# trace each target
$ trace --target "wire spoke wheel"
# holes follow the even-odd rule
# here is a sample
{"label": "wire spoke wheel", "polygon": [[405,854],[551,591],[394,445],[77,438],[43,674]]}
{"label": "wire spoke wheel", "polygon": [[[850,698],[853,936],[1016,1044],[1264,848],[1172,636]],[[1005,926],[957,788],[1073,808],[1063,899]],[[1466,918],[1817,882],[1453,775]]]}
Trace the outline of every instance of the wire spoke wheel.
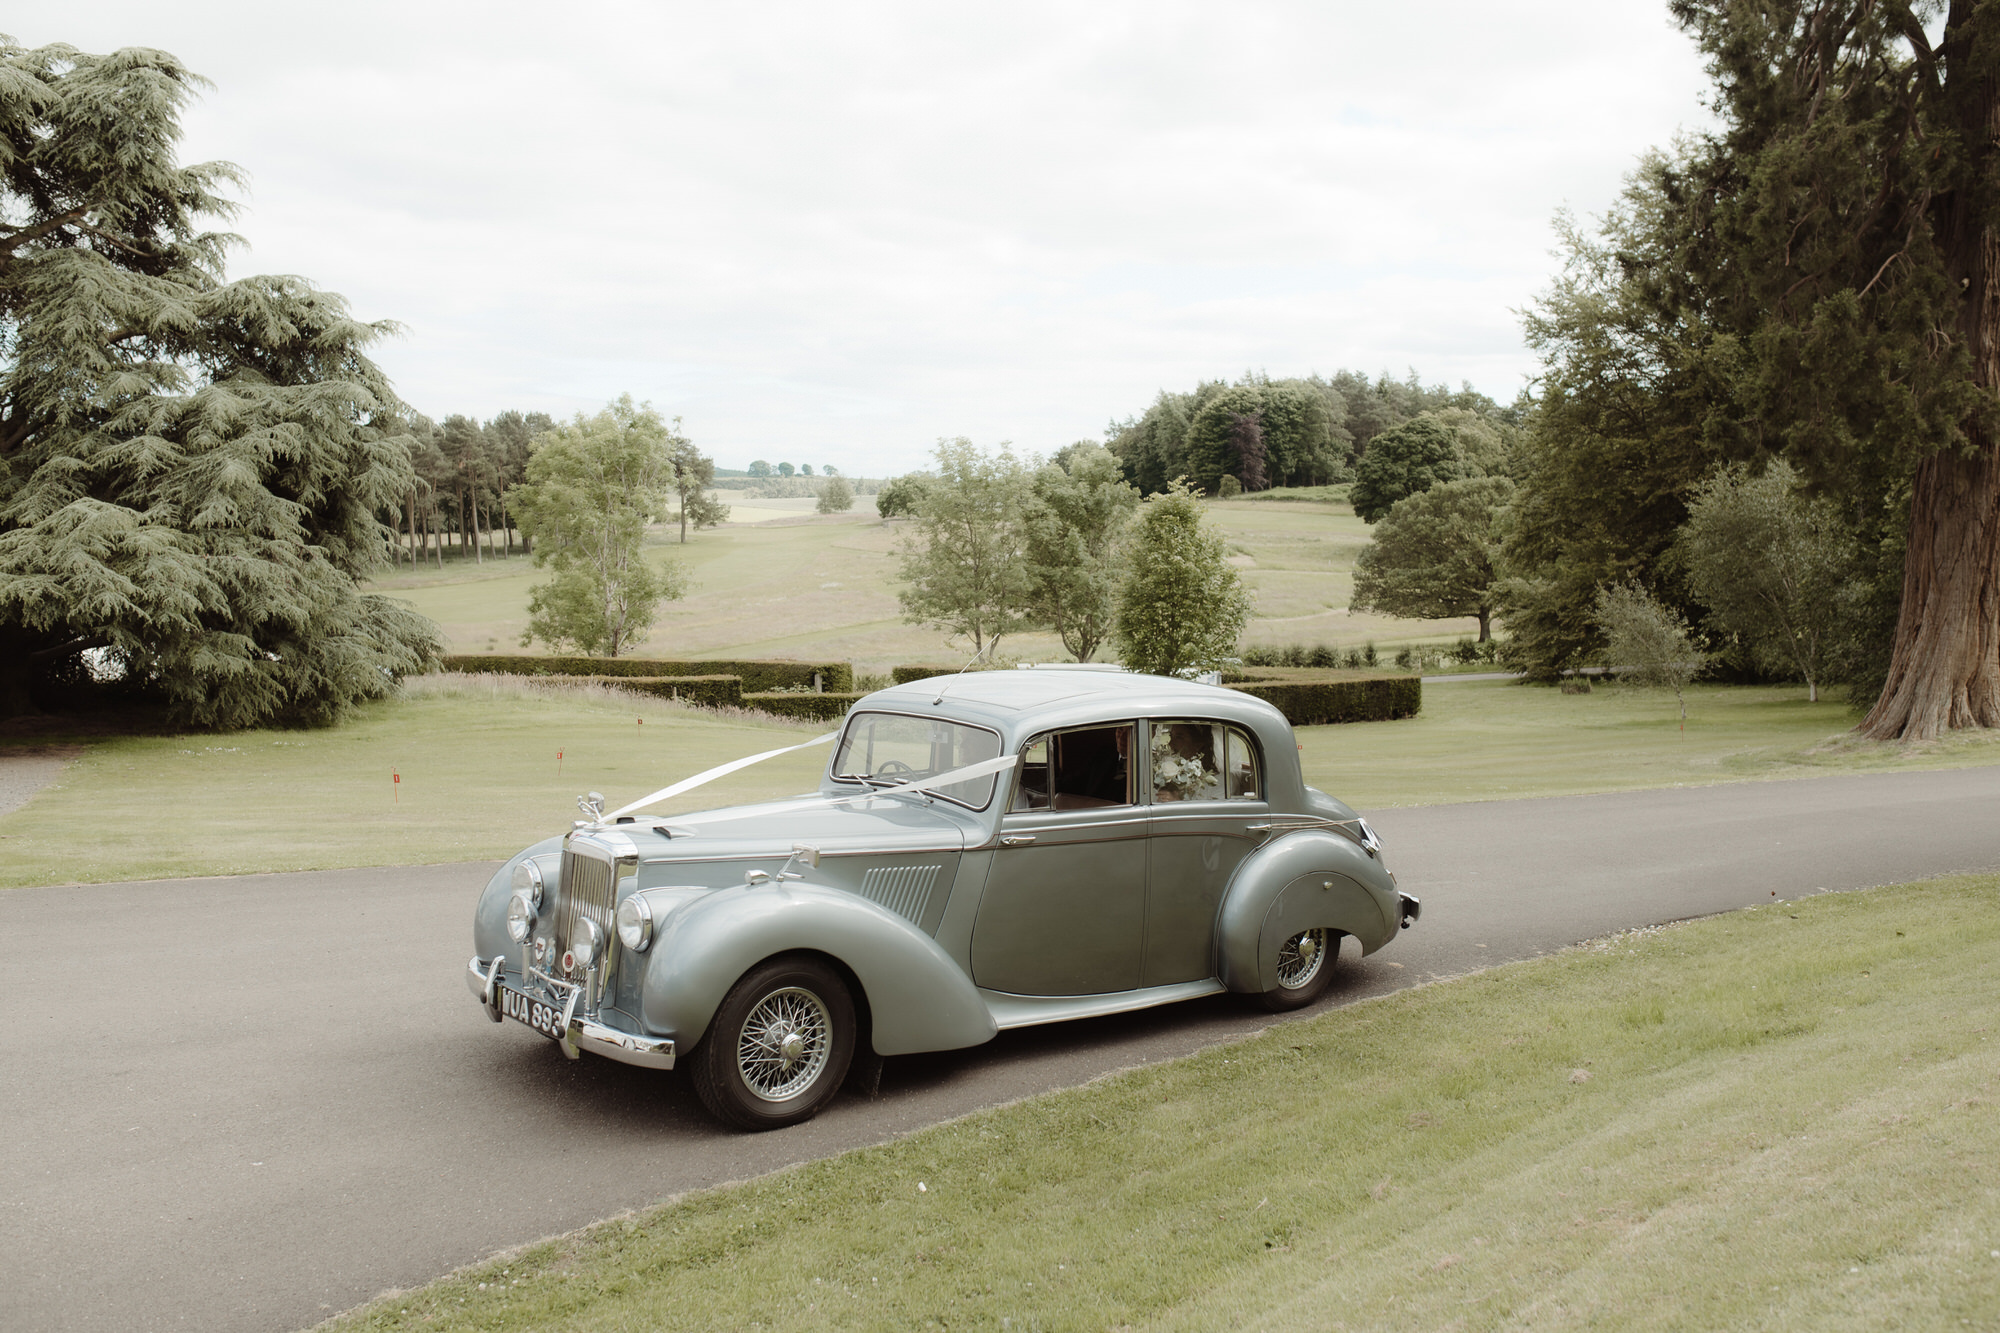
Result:
{"label": "wire spoke wheel", "polygon": [[737,1068],[747,1090],[763,1100],[777,1102],[793,1099],[811,1086],[826,1066],[832,1047],[832,1018],[824,1002],[810,991],[791,986],[762,997],[741,1027],[737,1048]]}
{"label": "wire spoke wheel", "polygon": [[843,977],[819,959],[788,955],[767,960],[741,977],[724,998],[688,1062],[696,1093],[710,1112],[731,1125],[755,1131],[775,1129],[811,1118],[837,1093],[853,1061],[861,1035],[854,997]]}
{"label": "wire spoke wheel", "polygon": [[1275,985],[1258,997],[1266,1009],[1279,1012],[1303,1008],[1318,1000],[1330,984],[1340,943],[1340,932],[1331,929],[1315,927],[1296,932],[1280,944],[1275,962]]}
{"label": "wire spoke wheel", "polygon": [[1309,985],[1318,975],[1326,961],[1327,931],[1323,928],[1313,928],[1295,934],[1281,945],[1278,956],[1277,977],[1279,986],[1287,990],[1299,990]]}

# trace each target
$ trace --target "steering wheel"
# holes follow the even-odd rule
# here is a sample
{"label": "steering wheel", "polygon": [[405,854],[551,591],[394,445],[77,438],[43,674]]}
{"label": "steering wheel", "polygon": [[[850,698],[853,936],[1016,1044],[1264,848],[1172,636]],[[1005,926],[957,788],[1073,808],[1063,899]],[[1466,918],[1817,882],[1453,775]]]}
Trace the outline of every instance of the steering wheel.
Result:
{"label": "steering wheel", "polygon": [[897,777],[913,775],[916,771],[908,764],[900,760],[888,759],[878,766],[872,776],[883,777]]}

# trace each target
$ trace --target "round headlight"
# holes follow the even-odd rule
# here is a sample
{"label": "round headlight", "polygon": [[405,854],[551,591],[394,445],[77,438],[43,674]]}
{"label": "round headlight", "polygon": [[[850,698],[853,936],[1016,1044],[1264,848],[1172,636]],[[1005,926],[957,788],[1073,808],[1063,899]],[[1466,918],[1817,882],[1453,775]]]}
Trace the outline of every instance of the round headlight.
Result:
{"label": "round headlight", "polygon": [[524,860],[516,865],[512,871],[511,886],[516,894],[525,894],[531,911],[537,910],[541,907],[543,892],[543,879],[540,869],[533,860]]}
{"label": "round headlight", "polygon": [[625,898],[619,905],[616,915],[616,923],[619,936],[623,946],[635,952],[643,952],[651,942],[653,918],[649,904],[643,897],[635,893]]}
{"label": "round headlight", "polygon": [[573,972],[586,970],[593,966],[601,954],[603,939],[601,928],[591,919],[584,917],[577,921],[569,948],[563,960],[566,971]]}
{"label": "round headlight", "polygon": [[517,889],[510,897],[507,912],[507,928],[510,938],[516,942],[524,941],[528,936],[536,919],[535,907],[527,891]]}

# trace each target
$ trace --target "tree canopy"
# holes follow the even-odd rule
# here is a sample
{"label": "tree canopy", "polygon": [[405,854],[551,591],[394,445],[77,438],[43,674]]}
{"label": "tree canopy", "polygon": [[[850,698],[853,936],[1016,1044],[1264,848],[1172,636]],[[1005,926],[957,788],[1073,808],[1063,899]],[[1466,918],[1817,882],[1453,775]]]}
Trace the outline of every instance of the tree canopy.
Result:
{"label": "tree canopy", "polygon": [[1086,663],[1109,637],[1115,620],[1124,538],[1140,496],[1123,478],[1116,459],[1101,446],[1072,446],[1033,475],[1026,519],[1027,605],[1033,618],[1053,629],[1076,661]]}
{"label": "tree canopy", "polygon": [[1507,477],[1479,477],[1442,483],[1399,500],[1381,519],[1357,562],[1351,608],[1414,618],[1478,617],[1480,643],[1489,639],[1499,577],[1502,517],[1516,490]]}
{"label": "tree canopy", "polygon": [[1436,417],[1425,413],[1377,435],[1359,464],[1350,497],[1357,515],[1370,524],[1378,521],[1396,502],[1446,481],[1458,480],[1469,473],[1460,449],[1458,431]]}
{"label": "tree canopy", "polygon": [[531,588],[525,645],[538,638],[554,647],[613,657],[646,635],[661,601],[683,596],[689,583],[684,569],[671,556],[651,562],[642,554],[646,523],[664,509],[674,473],[671,434],[657,412],[626,395],[591,418],[582,416],[537,438],[524,483],[509,492],[507,500],[534,541],[533,562],[554,571],[551,581]]}
{"label": "tree canopy", "polygon": [[1148,497],[1140,510],[1130,548],[1130,564],[1120,590],[1115,635],[1123,665],[1135,671],[1166,675],[1219,669],[1233,657],[1252,604],[1236,569],[1229,564],[1223,538],[1206,522],[1199,499],[1183,484],[1176,482],[1162,495]]}
{"label": "tree canopy", "polygon": [[107,649],[130,676],[163,692],[183,722],[211,726],[330,722],[351,702],[382,694],[401,673],[423,670],[439,650],[436,628],[398,603],[358,591],[357,582],[384,559],[391,534],[381,521],[414,485],[405,408],[364,350],[393,327],[354,320],[343,300],[297,277],[224,278],[228,235],[204,229],[235,210],[218,191],[241,178],[227,163],[177,164],[181,112],[198,79],[168,53],[134,48],[96,56],[57,44],[31,50],[0,39],[0,513],[0,714],[27,710],[34,672],[89,649]]}
{"label": "tree canopy", "polygon": [[1544,665],[1589,649],[1596,588],[1635,577],[1666,599],[1696,609],[1663,560],[1687,514],[1687,496],[1719,464],[1783,456],[1844,515],[1878,599],[1900,607],[1880,693],[1861,728],[1875,738],[1926,738],[1952,727],[2000,725],[2000,259],[2000,5],[1963,0],[1944,5],[1897,0],[1674,0],[1672,10],[1707,55],[1718,127],[1648,159],[1596,237],[1568,228],[1566,270],[1527,321],[1548,368],[1509,557],[1518,574],[1506,618],[1519,643]]}
{"label": "tree canopy", "polygon": [[1026,607],[1028,576],[1024,559],[1023,505],[1028,489],[1023,467],[1005,444],[990,457],[965,438],[938,441],[934,479],[918,493],[915,528],[901,545],[901,573],[907,585],[899,594],[906,620],[933,625],[951,636],[968,640],[976,652],[985,652],[1002,637],[1032,623]]}

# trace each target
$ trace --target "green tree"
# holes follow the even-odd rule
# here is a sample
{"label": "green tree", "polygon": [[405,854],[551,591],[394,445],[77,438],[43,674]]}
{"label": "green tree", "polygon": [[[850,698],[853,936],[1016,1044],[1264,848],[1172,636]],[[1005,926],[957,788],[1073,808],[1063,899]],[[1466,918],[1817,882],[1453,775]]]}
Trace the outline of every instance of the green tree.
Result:
{"label": "green tree", "polygon": [[1478,477],[1443,483],[1400,500],[1382,517],[1357,562],[1351,609],[1417,618],[1478,617],[1480,642],[1488,642],[1499,577],[1502,517],[1514,494],[1514,484],[1505,477]]}
{"label": "green tree", "polygon": [[795,466],[788,462],[780,462],[777,466],[777,472],[780,477],[789,478],[795,475],[796,471]]}
{"label": "green tree", "polygon": [[1757,663],[1768,670],[1794,670],[1807,682],[1810,700],[1817,701],[1820,683],[1844,656],[1855,604],[1856,545],[1835,504],[1801,495],[1797,473],[1781,458],[1756,477],[1740,466],[1724,467],[1695,491],[1677,547],[1696,595],[1711,609],[1711,624],[1748,644]]}
{"label": "green tree", "polygon": [[932,474],[918,472],[891,479],[882,486],[876,497],[877,513],[885,519],[901,516],[916,516],[921,510],[925,498],[937,481]]}
{"label": "green tree", "polygon": [[1023,503],[1029,487],[1022,467],[1005,444],[991,457],[962,437],[937,443],[935,480],[924,492],[916,512],[916,525],[900,546],[901,574],[907,585],[899,594],[905,620],[935,626],[950,636],[968,639],[976,652],[984,652],[1003,636],[1031,624],[1025,603],[1029,583],[1024,559]]}
{"label": "green tree", "polygon": [[1132,540],[1129,569],[1120,589],[1115,635],[1123,664],[1134,671],[1165,675],[1220,669],[1233,655],[1250,611],[1250,598],[1236,569],[1228,562],[1223,537],[1206,523],[1198,498],[1184,481],[1175,481],[1164,494],[1147,498],[1139,513]]}
{"label": "green tree", "polygon": [[531,589],[529,627],[522,637],[523,646],[538,638],[557,649],[572,645],[580,652],[611,657],[643,637],[654,621],[660,601],[682,597],[689,583],[684,569],[671,557],[656,566],[645,559],[642,550],[646,523],[664,508],[673,473],[670,431],[650,405],[635,405],[628,393],[592,418],[582,416],[538,438],[525,483],[508,494],[509,504],[534,542],[533,563],[553,569],[554,579]]}
{"label": "green tree", "polygon": [[1619,671],[1626,682],[1642,686],[1672,689],[1678,704],[1682,729],[1687,717],[1685,688],[1707,666],[1708,656],[1696,646],[1683,618],[1638,584],[1617,584],[1599,591],[1595,613],[1604,641],[1608,664]]}
{"label": "green tree", "polygon": [[[1257,489],[1243,473],[1244,463],[1241,451],[1245,436],[1242,424],[1246,419],[1254,424],[1262,405],[1262,391],[1254,386],[1235,386],[1212,396],[1194,415],[1186,436],[1186,472],[1194,488],[1202,493],[1215,494],[1223,475],[1235,475],[1246,489]],[[1257,466],[1262,467],[1261,430],[1257,430]]]}
{"label": "green tree", "polygon": [[325,723],[436,659],[437,627],[399,604],[356,588],[386,557],[394,533],[381,521],[415,492],[407,412],[364,350],[393,326],[356,322],[341,299],[295,277],[224,278],[224,250],[233,238],[202,229],[235,209],[217,190],[241,178],[229,164],[177,165],[180,113],[197,78],[165,52],[132,49],[101,57],[58,45],[32,49],[0,42],[0,390],[0,715],[30,711],[34,678],[90,649],[109,649],[129,675],[162,691],[183,724],[218,727]]}
{"label": "green tree", "polygon": [[1673,180],[1676,293],[1692,293],[1714,336],[1739,349],[1727,387],[1736,415],[1859,514],[1908,485],[1901,610],[1885,687],[1860,729],[1876,739],[1932,737],[1949,728],[2000,726],[2000,383],[2000,78],[2000,6],[1985,0],[1796,0],[1766,5],[1740,0],[1674,0],[1673,11],[1708,56],[1719,129],[1702,139]]}
{"label": "green tree", "polygon": [[1468,474],[1459,450],[1457,432],[1433,416],[1423,414],[1377,435],[1360,461],[1350,499],[1357,515],[1372,524],[1382,517],[1397,501],[1446,481],[1457,480]]}
{"label": "green tree", "polygon": [[555,422],[545,413],[535,412],[524,414],[513,409],[499,414],[487,423],[485,429],[494,441],[500,476],[500,493],[502,501],[502,526],[508,550],[511,555],[514,526],[512,516],[505,510],[504,498],[508,489],[524,481],[533,439],[540,434],[554,429]]}
{"label": "green tree", "polygon": [[681,431],[681,418],[675,417],[667,433],[666,454],[670,469],[667,487],[675,499],[667,519],[678,524],[680,543],[685,545],[689,528],[715,527],[728,520],[730,509],[709,493],[716,473],[713,459],[700,453]]}
{"label": "green tree", "polygon": [[1123,538],[1140,496],[1124,479],[1117,460],[1107,449],[1085,444],[1063,450],[1063,463],[1049,463],[1034,474],[1026,519],[1027,603],[1034,619],[1053,628],[1076,661],[1087,662],[1108,638],[1115,618],[1119,577],[1122,571]]}
{"label": "green tree", "polygon": [[774,475],[772,467],[768,461],[760,459],[750,461],[747,470],[747,475],[753,478],[766,478]]}
{"label": "green tree", "polygon": [[850,511],[854,502],[854,491],[845,478],[833,474],[821,489],[815,510],[823,515]]}

